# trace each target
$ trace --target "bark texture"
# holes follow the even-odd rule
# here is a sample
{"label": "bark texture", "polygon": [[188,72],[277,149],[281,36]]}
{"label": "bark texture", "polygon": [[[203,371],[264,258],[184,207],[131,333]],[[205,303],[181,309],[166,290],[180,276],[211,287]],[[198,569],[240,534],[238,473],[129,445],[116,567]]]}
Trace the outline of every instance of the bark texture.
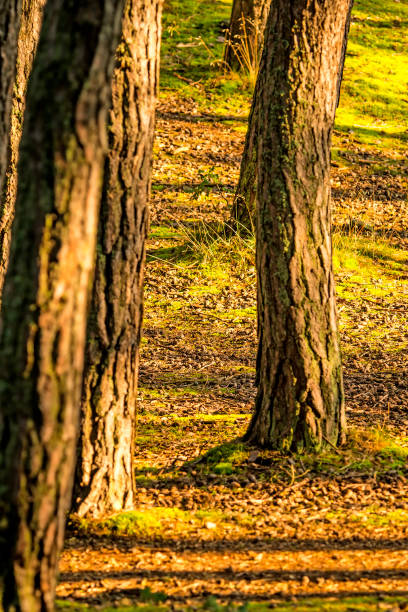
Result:
{"label": "bark texture", "polygon": [[349,0],[292,0],[289,11],[286,0],[273,0],[266,32],[265,47],[257,85],[258,110],[258,163],[257,224],[258,316],[259,344],[257,362],[257,394],[255,412],[246,437],[258,445],[289,450],[318,449],[327,444],[336,444],[344,440],[345,418],[341,363],[337,329],[330,230],[330,145],[337,100],[337,85]]}
{"label": "bark texture", "polygon": [[16,70],[13,93],[7,159],[7,168],[4,186],[1,192],[2,196],[0,219],[0,302],[3,287],[5,274],[7,269],[10,245],[11,227],[14,216],[15,204],[17,189],[17,169],[18,155],[23,123],[27,85],[40,34],[43,11],[46,0],[23,0],[22,5],[20,28],[18,36]]}
{"label": "bark texture", "polygon": [[[258,120],[259,87],[255,89],[246,138],[240,170],[240,175],[236,191],[232,208],[232,224],[242,231],[253,231],[255,224],[256,198],[257,180],[257,156]],[[337,81],[337,107],[339,103],[341,86],[349,31],[351,20],[353,1],[349,4],[347,19],[345,24],[341,58]]]}
{"label": "bark texture", "polygon": [[5,175],[7,167],[8,148],[10,135],[11,114],[12,102],[12,88],[14,83],[16,67],[17,47],[17,43],[20,24],[22,0],[0,0],[0,196],[3,192]]}
{"label": "bark texture", "polygon": [[255,225],[256,198],[257,196],[257,160],[258,138],[258,99],[259,95],[258,88],[255,88],[248,124],[243,154],[240,167],[240,174],[231,212],[231,226],[235,228],[242,233],[254,231]]}
{"label": "bark texture", "polygon": [[3,610],[32,612],[53,610],[58,556],[63,540],[66,513],[71,500],[82,377],[88,295],[93,267],[98,213],[107,143],[106,125],[111,96],[110,88],[114,54],[118,42],[123,4],[114,0],[54,0],[46,4],[40,43],[27,93],[27,108],[20,153],[18,192],[9,267],[4,286],[3,327],[0,343],[0,519],[2,595]]}
{"label": "bark texture", "polygon": [[242,43],[246,44],[248,48],[250,62],[255,60],[254,59],[259,57],[262,51],[264,34],[264,30],[271,0],[234,0],[232,8],[230,22],[227,34],[224,60],[230,68],[240,69],[241,65],[238,55],[242,52],[241,47]]}
{"label": "bark texture", "polygon": [[134,436],[139,348],[143,307],[143,282],[150,182],[156,94],[158,83],[162,1],[158,0],[127,0],[123,23],[123,35],[117,51],[117,64],[114,75],[109,160],[107,164],[99,228],[96,271],[89,323],[82,405],[79,452],[74,499],[74,508],[78,514],[96,516],[133,507],[134,499]]}

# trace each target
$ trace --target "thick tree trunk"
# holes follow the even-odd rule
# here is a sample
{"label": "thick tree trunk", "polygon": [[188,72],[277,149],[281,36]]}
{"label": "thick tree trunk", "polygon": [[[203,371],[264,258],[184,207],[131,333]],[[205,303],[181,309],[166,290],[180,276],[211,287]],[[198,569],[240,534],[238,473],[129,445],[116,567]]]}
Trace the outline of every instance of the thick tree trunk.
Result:
{"label": "thick tree trunk", "polygon": [[[21,10],[22,0],[0,0],[0,194],[1,200],[3,195],[5,174],[7,169],[8,150],[11,126],[12,90],[15,78],[16,66],[18,33],[20,28]],[[0,205],[2,209],[2,201]]]}
{"label": "thick tree trunk", "polygon": [[27,612],[53,611],[58,555],[63,539],[66,512],[70,505],[78,425],[89,287],[93,268],[97,222],[107,141],[106,126],[111,94],[110,87],[114,53],[118,41],[123,5],[113,0],[54,0],[46,4],[40,43],[27,93],[27,109],[20,154],[18,191],[9,267],[4,286],[3,330],[0,342],[0,455],[1,563],[3,609]]}
{"label": "thick tree trunk", "polygon": [[224,60],[229,67],[238,70],[248,63],[258,64],[263,44],[264,30],[271,0],[234,0],[231,13],[230,23],[227,34]]}
{"label": "thick tree trunk", "polygon": [[13,93],[8,149],[6,177],[2,193],[0,220],[0,302],[8,262],[11,233],[11,226],[14,216],[15,203],[17,190],[17,170],[18,154],[22,130],[25,105],[25,99],[28,80],[30,73],[39,38],[42,21],[43,10],[46,0],[22,0],[21,22],[18,40],[16,71]]}
{"label": "thick tree trunk", "polygon": [[[257,180],[256,174],[257,170],[258,107],[259,99],[259,88],[255,88],[252,106],[240,169],[240,175],[233,203],[231,215],[231,224],[239,230],[244,231],[252,231],[255,225],[256,198]],[[340,65],[337,82],[337,102],[336,107],[338,106],[340,97],[340,89],[342,80],[348,37],[351,20],[351,13],[353,4],[353,0],[349,6],[348,14],[345,26]]]}
{"label": "thick tree trunk", "polygon": [[257,395],[255,412],[246,438],[257,445],[288,450],[319,449],[326,444],[336,444],[344,440],[345,418],[340,354],[337,330],[330,232],[330,144],[337,99],[337,85],[344,35],[350,0],[292,0],[289,12],[286,0],[273,0],[265,38],[265,49],[257,85],[259,138],[258,142],[257,245],[259,345],[257,363]]}
{"label": "thick tree trunk", "polygon": [[156,94],[158,80],[162,0],[127,0],[123,25],[123,38],[117,50],[117,66],[114,74],[109,163],[106,170],[104,193],[99,228],[96,271],[89,325],[82,405],[79,452],[73,509],[80,515],[100,516],[107,513],[132,508],[134,501],[134,472],[133,465],[138,356],[142,320],[145,243],[148,221],[148,201],[149,197]]}

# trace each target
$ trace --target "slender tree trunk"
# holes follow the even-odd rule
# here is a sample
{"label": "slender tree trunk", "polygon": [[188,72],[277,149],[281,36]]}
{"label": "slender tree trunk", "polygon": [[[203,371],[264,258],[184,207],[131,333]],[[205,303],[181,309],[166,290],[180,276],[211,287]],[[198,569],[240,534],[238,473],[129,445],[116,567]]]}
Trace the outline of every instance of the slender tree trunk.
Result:
{"label": "slender tree trunk", "polygon": [[246,65],[246,61],[241,54],[248,56],[248,61],[257,63],[261,53],[263,44],[264,30],[271,0],[234,0],[231,13],[230,24],[228,29],[225,49],[224,60],[229,67],[234,69],[238,69],[242,68],[242,62]]}
{"label": "slender tree trunk", "polygon": [[255,412],[246,438],[257,445],[288,450],[318,449],[327,444],[336,444],[344,440],[345,418],[340,354],[337,330],[330,230],[330,145],[337,100],[337,86],[344,35],[350,0],[292,0],[289,12],[286,0],[273,0],[265,38],[265,48],[257,86],[259,136],[258,141],[257,245],[259,345],[257,363],[257,394]]}
{"label": "slender tree trunk", "polygon": [[40,43],[27,93],[27,109],[20,154],[18,191],[9,267],[4,286],[3,329],[0,341],[0,519],[2,596],[4,610],[32,612],[53,610],[58,556],[63,540],[66,512],[70,505],[78,425],[89,287],[93,268],[98,211],[107,143],[106,124],[111,95],[110,87],[114,53],[118,41],[123,5],[115,0],[54,0],[46,4]]}
{"label": "slender tree trunk", "polygon": [[231,226],[243,233],[248,232],[253,232],[255,225],[255,217],[257,190],[257,159],[258,137],[258,91],[256,87],[254,94],[250,113],[249,117],[248,126],[240,168],[240,174],[231,212]]}
{"label": "slender tree trunk", "polygon": [[158,0],[127,0],[123,24],[123,36],[117,51],[117,66],[114,73],[109,162],[106,169],[103,201],[99,226],[96,272],[89,323],[82,405],[79,452],[74,500],[74,509],[78,514],[97,516],[134,507],[134,471],[133,466],[138,357],[142,321],[145,242],[147,227],[156,93],[158,81],[162,1]]}
{"label": "slender tree trunk", "polygon": [[[257,157],[258,121],[259,88],[255,88],[252,106],[240,169],[240,175],[233,203],[231,216],[233,225],[239,229],[244,231],[252,231],[255,225],[256,196],[257,184]],[[351,20],[351,14],[353,2],[350,2],[347,19],[345,26],[340,65],[337,82],[337,107],[340,99],[340,89],[342,80],[348,37]]]}
{"label": "slender tree trunk", "polygon": [[337,96],[336,109],[339,105],[340,100],[341,86],[343,77],[345,61],[348,41],[351,22],[352,11],[354,3],[354,0],[350,0],[349,6],[345,28],[341,54],[340,69],[338,74],[337,87]]}
{"label": "slender tree trunk", "polygon": [[20,28],[21,10],[22,0],[0,0],[0,196],[3,194],[5,175],[7,168],[8,150],[10,134],[12,99],[12,90],[15,78],[18,34]]}
{"label": "slender tree trunk", "polygon": [[28,80],[30,73],[39,38],[42,21],[43,10],[46,0],[23,0],[22,5],[21,20],[18,43],[16,71],[13,94],[7,159],[7,167],[5,181],[2,193],[0,220],[0,302],[8,262],[11,233],[11,226],[14,216],[15,203],[17,190],[17,171],[18,153],[22,130],[25,105],[25,99]]}

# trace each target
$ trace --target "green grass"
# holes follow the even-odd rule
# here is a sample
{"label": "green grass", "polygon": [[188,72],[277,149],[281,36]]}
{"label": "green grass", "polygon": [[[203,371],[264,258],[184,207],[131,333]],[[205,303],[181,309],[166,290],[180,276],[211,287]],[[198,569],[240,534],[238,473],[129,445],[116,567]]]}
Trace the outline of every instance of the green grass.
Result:
{"label": "green grass", "polygon": [[[298,598],[294,601],[280,602],[275,601],[272,605],[268,602],[239,604],[233,603],[223,604],[214,597],[210,597],[201,604],[196,604],[193,608],[179,604],[174,607],[166,604],[142,603],[136,603],[132,606],[96,607],[67,602],[57,602],[57,610],[67,612],[167,612],[174,609],[187,612],[192,612],[197,610],[215,612],[270,612],[271,608],[277,612],[334,612],[377,612],[381,610],[394,609],[397,604],[405,604],[407,600],[405,595],[381,596],[371,594],[363,596],[354,596],[338,597],[334,595],[321,598],[314,597]],[[162,593],[146,592],[145,598],[151,597],[153,599],[161,596]]]}
{"label": "green grass", "polygon": [[333,263],[335,271],[338,275],[337,288],[339,296],[357,300],[364,292],[367,298],[371,296],[384,298],[389,302],[395,301],[396,298],[406,299],[408,292],[407,255],[405,250],[394,246],[383,238],[378,239],[359,236],[335,234],[333,237],[334,249]]}
{"label": "green grass", "polygon": [[[334,253],[333,262],[336,275],[337,297],[346,302],[346,306],[340,308],[340,331],[349,331],[352,336],[361,334],[361,329],[356,329],[353,314],[355,307],[381,312],[387,305],[406,304],[408,295],[407,252],[392,242],[392,237],[378,232],[373,227],[363,234],[359,228],[352,227],[333,234]],[[191,230],[181,250],[183,254],[181,259],[174,257],[169,263],[178,267],[189,280],[188,293],[191,300],[220,295],[233,283],[244,287],[253,286],[255,279],[254,261],[255,257],[255,242],[252,236],[243,238],[237,234],[229,235],[222,230],[200,224],[198,231]],[[360,325],[364,325],[364,341],[374,348],[381,347],[385,350],[403,351],[407,349],[406,335],[408,331],[408,322],[398,309],[381,318],[363,318]],[[257,319],[255,305],[239,309],[231,307],[207,309],[205,314],[207,318],[232,324],[238,324]],[[152,298],[147,295],[147,308],[162,310],[162,327],[173,313],[182,310],[184,302],[175,299],[169,303],[167,298]],[[358,349],[350,336],[343,336],[343,348],[346,355]],[[178,320],[178,325],[184,329],[188,324],[188,315],[184,321]]]}
{"label": "green grass", "polygon": [[158,605],[154,603],[147,603],[143,601],[132,606],[123,606],[119,605],[111,606],[99,606],[95,607],[84,604],[62,601],[56,601],[56,610],[64,612],[168,612],[170,608],[166,605]]}
{"label": "green grass", "polygon": [[192,98],[208,110],[221,114],[234,113],[242,114],[242,106],[248,113],[250,90],[246,80],[226,72],[222,62],[224,45],[223,34],[229,20],[231,5],[230,0],[212,0],[210,12],[204,0],[166,0],[163,21],[161,80],[162,95],[166,95],[167,90]]}
{"label": "green grass", "polygon": [[[336,127],[341,132],[352,133],[359,142],[384,149],[399,149],[406,148],[408,115],[407,93],[408,85],[408,27],[408,5],[406,1],[396,2],[392,0],[355,0],[344,75],[340,106],[337,113]],[[251,89],[247,77],[226,71],[222,64],[223,52],[223,29],[228,23],[231,4],[229,0],[212,0],[211,11],[206,10],[205,0],[167,0],[164,10],[161,84],[163,97],[167,96],[169,91],[195,100],[204,111],[222,115],[230,114],[247,115],[250,104]],[[236,129],[245,129],[245,125],[235,125]]]}
{"label": "green grass", "polygon": [[408,3],[389,0],[355,0],[344,74],[340,106],[337,113],[336,128],[345,132],[353,131],[360,142],[377,146],[385,149],[406,147],[408,136],[407,128],[408,118],[407,92],[408,86],[408,55],[406,51],[408,44]]}
{"label": "green grass", "polygon": [[126,537],[136,537],[148,540],[167,538],[177,538],[185,537],[200,530],[206,530],[220,535],[227,531],[239,521],[242,526],[253,524],[253,520],[250,515],[244,514],[238,515],[232,512],[223,512],[217,509],[205,508],[195,511],[182,510],[175,507],[168,507],[154,506],[143,510],[124,512],[105,519],[88,519],[71,516],[71,527],[80,535],[89,535],[93,534]]}

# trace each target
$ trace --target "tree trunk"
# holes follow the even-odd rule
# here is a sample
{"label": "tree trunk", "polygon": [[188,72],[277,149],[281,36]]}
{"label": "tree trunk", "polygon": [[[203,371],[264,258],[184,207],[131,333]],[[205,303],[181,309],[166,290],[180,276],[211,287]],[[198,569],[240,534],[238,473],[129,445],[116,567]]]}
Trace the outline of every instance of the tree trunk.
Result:
{"label": "tree trunk", "polygon": [[232,8],[229,28],[227,33],[224,60],[227,65],[233,69],[248,68],[248,64],[254,64],[258,67],[263,44],[264,30],[271,0],[234,0]]}
{"label": "tree trunk", "polygon": [[348,12],[345,27],[344,38],[343,38],[341,55],[340,68],[338,75],[337,84],[337,96],[336,109],[339,105],[340,99],[341,87],[343,76],[346,54],[350,28],[352,11],[354,3],[354,0],[350,0]]}
{"label": "tree trunk", "polygon": [[259,345],[257,363],[257,394],[255,412],[246,436],[249,441],[261,446],[288,450],[315,449],[342,441],[345,433],[345,418],[341,363],[337,329],[330,231],[330,144],[337,99],[337,86],[344,35],[350,0],[292,0],[289,12],[286,0],[273,0],[265,38],[265,48],[257,86],[259,138],[258,142],[257,245]]}
{"label": "tree trunk", "polygon": [[0,520],[2,593],[3,609],[32,612],[53,610],[58,556],[63,540],[65,516],[71,500],[83,366],[88,296],[93,267],[98,213],[107,143],[106,124],[111,95],[110,86],[114,53],[118,41],[123,5],[113,0],[54,0],[46,4],[40,43],[27,93],[27,109],[20,154],[18,191],[9,267],[4,286],[3,331],[0,340]]}
{"label": "tree trunk", "polygon": [[[256,88],[254,93],[252,107],[249,119],[248,128],[240,169],[240,174],[231,213],[231,225],[242,231],[253,231],[255,224],[257,177],[257,143],[258,127],[257,123],[258,117],[259,88]],[[348,39],[353,1],[349,3],[349,9],[344,31],[344,37],[342,43],[342,51],[340,65],[337,82],[337,102],[336,107],[338,106],[340,97],[340,90],[342,79]]]}
{"label": "tree trunk", "polygon": [[0,222],[0,302],[8,262],[11,233],[11,226],[14,216],[15,203],[17,190],[17,171],[18,153],[22,130],[25,105],[25,99],[28,80],[30,73],[39,38],[42,21],[43,10],[46,0],[23,0],[22,4],[21,21],[18,39],[16,70],[12,100],[11,119],[10,126],[5,183],[1,192],[2,196]]}
{"label": "tree trunk", "polygon": [[257,190],[257,179],[256,175],[257,171],[258,125],[258,98],[259,94],[256,87],[254,94],[248,124],[243,154],[240,167],[240,174],[231,212],[231,227],[236,228],[240,233],[253,232],[255,225],[255,217]]}
{"label": "tree trunk", "polygon": [[99,228],[96,271],[89,323],[82,405],[79,452],[74,499],[74,509],[80,515],[100,516],[107,513],[132,508],[134,503],[134,434],[138,369],[138,355],[142,322],[145,243],[148,221],[148,201],[149,197],[156,94],[158,79],[162,0],[149,0],[141,3],[137,0],[127,0],[123,24],[123,38],[117,50],[117,66],[114,73],[109,162],[106,169],[104,192]]}
{"label": "tree trunk", "polygon": [[22,0],[0,0],[0,197],[3,193],[5,175],[7,167],[8,150],[11,126],[12,90],[14,82],[16,69],[17,47],[18,35],[20,27],[21,11]]}

